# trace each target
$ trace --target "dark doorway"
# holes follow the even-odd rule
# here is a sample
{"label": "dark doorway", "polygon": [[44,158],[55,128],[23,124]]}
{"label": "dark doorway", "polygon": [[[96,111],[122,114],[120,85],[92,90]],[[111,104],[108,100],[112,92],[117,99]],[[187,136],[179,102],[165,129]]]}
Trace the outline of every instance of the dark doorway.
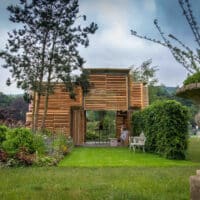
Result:
{"label": "dark doorway", "polygon": [[86,111],[86,134],[85,141],[87,142],[91,142],[100,144],[104,144],[109,142],[109,138],[115,138],[116,136],[116,112],[114,111]]}

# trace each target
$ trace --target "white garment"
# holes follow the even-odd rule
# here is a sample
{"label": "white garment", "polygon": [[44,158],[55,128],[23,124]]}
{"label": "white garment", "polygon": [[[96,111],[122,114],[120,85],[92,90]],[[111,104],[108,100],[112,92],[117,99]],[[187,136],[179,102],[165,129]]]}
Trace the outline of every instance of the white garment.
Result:
{"label": "white garment", "polygon": [[125,141],[128,135],[128,130],[125,130],[121,132],[121,137],[120,135],[121,140]]}

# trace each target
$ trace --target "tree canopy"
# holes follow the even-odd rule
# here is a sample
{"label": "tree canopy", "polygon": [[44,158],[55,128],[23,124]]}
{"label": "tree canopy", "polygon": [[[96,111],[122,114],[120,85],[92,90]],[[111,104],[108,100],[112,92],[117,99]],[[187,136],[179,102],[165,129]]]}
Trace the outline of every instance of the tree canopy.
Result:
{"label": "tree canopy", "polygon": [[[70,92],[72,98],[75,98],[74,89],[75,85],[81,85],[86,92],[87,90],[88,84],[86,71],[83,69],[84,59],[79,55],[78,46],[81,45],[88,48],[89,42],[88,34],[94,34],[97,29],[97,25],[93,22],[87,26],[83,27],[79,24],[81,20],[86,21],[86,15],[79,15],[79,7],[78,0],[20,0],[19,4],[9,6],[8,10],[10,13],[10,20],[14,23],[20,24],[19,28],[8,33],[9,38],[7,42],[6,49],[0,53],[0,55],[5,61],[4,67],[9,69],[12,76],[12,81],[10,78],[6,81],[9,86],[13,81],[16,81],[18,87],[26,91],[32,90],[38,94],[37,102],[34,109],[35,113],[35,117],[34,122],[37,123],[38,111],[41,95],[45,95],[45,107],[43,125],[44,125],[46,113],[48,108],[48,96],[53,92],[55,84],[59,82],[64,83],[66,90]],[[80,76],[72,73],[77,70],[80,72]],[[35,95],[33,98],[35,101]]]}
{"label": "tree canopy", "polygon": [[158,70],[156,66],[151,66],[152,62],[152,60],[150,59],[146,61],[145,61],[138,67],[136,67],[132,66],[132,71],[131,76],[132,74],[133,81],[137,82],[141,82],[145,83],[149,85],[153,85],[158,82],[158,79],[156,77],[156,71]]}

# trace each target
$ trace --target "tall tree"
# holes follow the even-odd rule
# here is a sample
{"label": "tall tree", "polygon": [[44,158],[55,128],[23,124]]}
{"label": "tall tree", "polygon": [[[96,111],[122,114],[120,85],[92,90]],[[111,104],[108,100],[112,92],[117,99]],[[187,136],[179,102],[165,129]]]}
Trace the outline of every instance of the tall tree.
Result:
{"label": "tall tree", "polygon": [[[97,25],[92,22],[89,26],[81,27],[80,22],[81,19],[86,20],[86,15],[79,15],[79,7],[78,0],[20,0],[19,5],[12,5],[8,7],[10,14],[10,20],[15,23],[18,23],[20,28],[9,33],[9,38],[6,46],[6,50],[0,53],[1,56],[7,63],[2,67],[9,68],[13,79],[17,82],[17,86],[25,90],[25,92],[30,90],[34,92],[32,96],[34,102],[35,102],[33,110],[33,130],[36,129],[38,122],[38,115],[41,96],[45,95],[45,106],[42,124],[42,128],[44,128],[48,105],[49,94],[53,93],[55,84],[59,82],[63,82],[66,88],[70,92],[71,97],[75,97],[74,88],[77,85],[81,85],[86,92],[88,85],[87,76],[86,72],[83,68],[84,60],[79,54],[78,47],[80,45],[87,47],[89,44],[88,34],[94,34],[97,29]],[[79,76],[73,76],[72,73],[75,70],[79,70],[81,75]],[[8,79],[7,83],[10,84],[12,81]]]}
{"label": "tall tree", "polygon": [[141,82],[145,83],[149,85],[153,85],[157,83],[158,81],[158,79],[156,77],[156,71],[158,70],[156,66],[151,66],[152,62],[152,61],[150,58],[149,60],[145,61],[138,67],[136,67],[132,66],[132,70],[131,75],[133,79],[133,81],[137,82]]}
{"label": "tall tree", "polygon": [[170,33],[167,37],[164,33],[159,25],[158,20],[156,19],[154,20],[154,24],[156,28],[160,34],[162,38],[162,41],[149,37],[138,34],[135,30],[131,30],[131,34],[137,37],[157,43],[164,46],[165,47],[169,48],[170,51],[176,60],[191,74],[195,73],[200,71],[200,31],[199,26],[194,16],[191,5],[190,0],[178,0],[181,9],[188,23],[194,37],[195,41],[197,45],[196,51],[194,51],[177,37],[171,34]]}

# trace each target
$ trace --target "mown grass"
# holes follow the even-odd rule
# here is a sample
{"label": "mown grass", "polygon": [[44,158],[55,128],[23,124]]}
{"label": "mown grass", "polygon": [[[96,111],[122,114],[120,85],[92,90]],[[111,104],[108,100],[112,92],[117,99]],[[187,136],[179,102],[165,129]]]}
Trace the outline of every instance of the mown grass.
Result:
{"label": "mown grass", "polygon": [[0,172],[1,181],[0,182],[0,200],[14,200],[12,199],[23,200],[28,199],[30,200],[35,199],[39,200],[41,199],[48,200],[53,199],[60,200],[64,199],[68,200],[112,200],[170,200],[189,200],[189,183],[188,179],[190,175],[195,173],[196,167],[181,167],[169,167],[163,168],[153,167],[109,167],[87,168],[79,168],[65,167],[55,168],[57,167],[49,168],[2,169]]}
{"label": "mown grass", "polygon": [[177,161],[167,160],[157,156],[140,152],[135,153],[123,148],[118,148],[114,149],[110,148],[77,148],[59,164],[66,167],[55,167],[49,168],[45,167],[39,168],[31,168],[0,169],[0,200],[23,200],[27,199],[48,200],[69,200],[139,200],[189,200],[189,176],[195,174],[196,169],[200,167],[199,157],[200,153],[200,140],[196,139],[192,139],[189,145],[187,157],[190,161]]}
{"label": "mown grass", "polygon": [[170,160],[160,157],[157,155],[140,152],[136,152],[130,151],[126,148],[120,147],[122,148],[113,148],[109,147],[105,148],[83,147],[79,147],[81,148],[75,148],[72,153],[60,162],[59,166],[84,167],[103,167],[108,166],[112,167],[127,166],[132,166],[137,167],[141,166],[146,167],[158,167],[181,166],[190,166],[195,164],[195,163],[188,161],[184,161]]}
{"label": "mown grass", "polygon": [[200,164],[200,137],[192,137],[191,139],[190,137],[189,144],[187,154],[186,159],[194,162],[199,162]]}

